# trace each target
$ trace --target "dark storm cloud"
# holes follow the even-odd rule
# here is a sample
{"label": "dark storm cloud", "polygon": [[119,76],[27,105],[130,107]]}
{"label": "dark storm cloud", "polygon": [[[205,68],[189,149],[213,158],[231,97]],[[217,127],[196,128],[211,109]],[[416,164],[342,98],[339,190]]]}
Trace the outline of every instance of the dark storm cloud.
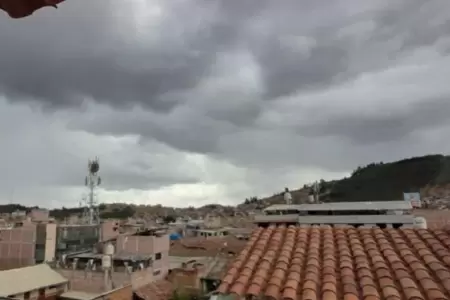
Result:
{"label": "dark storm cloud", "polygon": [[[261,1],[252,0],[243,2],[227,1],[162,1],[164,17],[137,28],[123,16],[129,14],[131,20],[131,8],[118,18],[116,12],[125,7],[120,1],[95,2],[88,11],[80,1],[69,1],[56,12],[47,11],[18,23],[5,18],[0,19],[0,39],[5,42],[0,59],[0,87],[10,101],[35,100],[49,107],[75,106],[80,99],[86,98],[115,107],[137,104],[148,110],[165,111],[165,117],[155,115],[139,118],[127,113],[123,118],[104,119],[78,122],[76,127],[99,133],[122,134],[134,133],[161,141],[181,150],[204,153],[221,153],[220,139],[242,130],[250,130],[268,103],[276,102],[285,96],[296,96],[312,90],[321,91],[350,82],[359,76],[394,66],[414,49],[432,45],[439,39],[449,34],[448,5],[443,2],[400,1],[353,4],[337,0],[326,4],[307,1],[285,1],[282,6],[278,1],[269,0]],[[335,114],[319,124],[296,126],[303,130],[302,134],[313,136],[334,135],[347,137],[358,142],[390,140],[403,136],[423,125],[415,119],[409,119],[401,114],[397,116],[361,118],[346,114],[343,106],[341,114]],[[237,96],[218,89],[217,94],[204,92],[204,83],[215,72],[220,75],[217,65],[218,58],[233,52],[247,52],[256,61],[261,81],[260,86],[252,92]],[[237,105],[227,110],[229,98],[253,100],[241,108]],[[363,22],[370,22],[371,26],[361,29]],[[191,108],[183,112],[176,110],[181,107]],[[344,99],[327,99],[327,101],[341,101]],[[210,101],[196,101],[203,97]],[[239,64],[234,72],[239,74]]]}
{"label": "dark storm cloud", "polygon": [[[334,44],[324,36],[315,38],[316,28],[334,22],[342,22],[343,9],[336,4],[328,6],[326,11],[321,5],[304,4],[309,1],[290,1],[281,7],[274,1],[253,1],[235,3],[228,1],[199,2],[195,1],[164,3],[164,17],[155,24],[143,25],[136,30],[147,33],[132,39],[136,31],[133,27],[131,10],[120,1],[92,2],[88,10],[81,1],[69,1],[57,11],[43,10],[29,18],[20,21],[13,21],[4,16],[0,19],[2,47],[2,55],[0,59],[0,87],[10,100],[38,100],[48,107],[75,106],[86,97],[116,106],[125,106],[131,103],[138,103],[155,110],[168,111],[182,100],[166,94],[194,90],[202,79],[207,78],[217,56],[237,47],[247,47],[253,52],[261,66],[264,80],[264,90],[267,98],[274,98],[294,92],[303,88],[318,88],[330,84],[336,75],[345,71],[348,59],[344,45]],[[316,43],[307,56],[300,58],[300,50],[288,49],[280,43],[280,37],[293,39],[302,35],[311,37]],[[262,34],[255,24],[261,23]],[[334,12],[327,12],[332,8],[337,8]],[[351,18],[344,21],[351,24]]]}
{"label": "dark storm cloud", "polygon": [[[182,4],[176,7],[167,7],[169,16],[160,23],[157,29],[150,27],[139,28],[140,31],[147,31],[149,36],[159,36],[152,44],[145,36],[134,39],[120,35],[120,27],[124,26],[123,30],[133,30],[132,25],[114,19],[112,11],[121,9],[120,1],[104,1],[90,4],[89,12],[83,10],[87,8],[79,1],[69,1],[58,12],[42,11],[19,24],[4,16],[0,19],[2,47],[2,55],[0,59],[0,88],[11,101],[26,99],[41,101],[46,107],[77,106],[84,98],[92,98],[96,101],[124,107],[130,103],[138,103],[152,109],[165,111],[177,104],[178,99],[164,97],[166,93],[193,89],[202,78],[206,77],[218,51],[225,51],[235,40],[237,27],[226,26],[221,19],[205,22],[203,27],[196,24],[198,20],[194,18],[180,18],[184,14],[197,12]],[[215,13],[214,6],[205,13]],[[78,20],[79,15],[88,14]]]}
{"label": "dark storm cloud", "polygon": [[379,115],[369,116],[364,116],[356,114],[349,115],[345,115],[340,118],[331,119],[326,122],[317,123],[313,125],[300,127],[296,130],[299,134],[312,137],[337,136],[341,136],[345,137],[353,143],[361,145],[368,145],[381,142],[383,143],[405,139],[419,130],[434,128],[450,124],[450,120],[447,113],[450,112],[450,100],[438,98],[440,99],[430,99],[426,101],[411,105],[405,106],[405,109],[399,112],[391,113],[387,110]]}

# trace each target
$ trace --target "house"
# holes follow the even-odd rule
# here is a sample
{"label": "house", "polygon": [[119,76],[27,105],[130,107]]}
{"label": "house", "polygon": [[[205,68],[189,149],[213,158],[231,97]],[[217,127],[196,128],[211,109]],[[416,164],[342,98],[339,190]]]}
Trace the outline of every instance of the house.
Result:
{"label": "house", "polygon": [[68,290],[68,280],[53,270],[47,264],[40,264],[38,265],[21,268],[13,269],[5,271],[0,271],[0,297],[7,297],[16,299],[27,300],[37,299],[41,300],[46,299],[53,299]]}
{"label": "house", "polygon": [[54,261],[58,257],[65,253],[70,252],[91,249],[99,240],[99,234],[100,230],[98,225],[73,225],[49,223],[39,223],[27,221],[16,222],[13,227],[0,229],[0,270],[4,270],[29,266],[39,263]]}
{"label": "house", "polygon": [[450,299],[450,233],[442,229],[433,229],[357,228],[353,227],[339,228],[312,226],[303,227],[299,225],[272,224],[266,227],[260,227],[254,230],[246,246],[232,263],[213,297],[218,300],[235,298],[244,299],[282,299],[286,300],[307,299],[332,299],[340,300],[349,299]]}
{"label": "house", "polygon": [[[135,234],[121,235],[115,240],[100,243],[94,251],[87,251],[74,253],[66,255],[54,264],[55,270],[70,280],[71,287],[80,291],[97,294],[107,292],[120,287],[131,284],[133,289],[139,288],[152,282],[164,279],[167,275],[169,271],[169,236],[156,230],[147,230]],[[102,266],[105,255],[111,255],[111,272],[106,272]],[[111,250],[111,254],[107,254],[107,247]]]}
{"label": "house", "polygon": [[137,233],[129,235],[121,235],[117,238],[116,245],[117,253],[121,253],[133,255],[150,255],[153,259],[153,264],[152,266],[155,280],[163,279],[168,274],[169,266],[169,256],[170,242],[169,235],[157,229],[148,229],[150,230],[141,231]]}

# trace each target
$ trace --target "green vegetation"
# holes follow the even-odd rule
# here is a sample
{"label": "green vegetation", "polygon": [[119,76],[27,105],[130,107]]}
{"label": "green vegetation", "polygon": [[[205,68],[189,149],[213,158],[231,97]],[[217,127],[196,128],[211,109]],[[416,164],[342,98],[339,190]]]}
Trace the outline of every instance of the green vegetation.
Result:
{"label": "green vegetation", "polygon": [[439,155],[427,155],[429,156],[415,157],[391,163],[372,163],[364,167],[359,167],[352,173],[351,177],[336,181],[329,187],[329,191],[323,201],[378,201],[399,200],[403,199],[403,192],[418,192],[427,185],[432,185],[446,183],[450,182],[450,157]]}
{"label": "green vegetation", "polygon": [[[450,156],[438,155],[426,155],[428,156],[415,157],[394,162],[388,163],[371,163],[365,166],[360,166],[353,171],[350,177],[339,180],[329,181],[320,180],[320,200],[326,202],[363,201],[379,201],[402,200],[404,192],[420,192],[420,189],[428,185],[437,185],[450,183]],[[290,191],[295,201],[302,203],[307,200],[307,196],[312,193],[312,189],[308,185],[304,185],[301,189]],[[270,197],[261,200],[266,206],[279,203],[284,203],[281,191]]]}

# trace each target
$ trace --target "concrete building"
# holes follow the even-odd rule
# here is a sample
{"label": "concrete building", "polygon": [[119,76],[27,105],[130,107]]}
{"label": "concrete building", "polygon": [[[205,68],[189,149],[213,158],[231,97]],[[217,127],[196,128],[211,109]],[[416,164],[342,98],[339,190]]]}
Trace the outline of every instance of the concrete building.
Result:
{"label": "concrete building", "polygon": [[13,227],[0,229],[0,270],[5,270],[13,268],[18,268],[33,265],[37,263],[48,262],[53,261],[65,253],[86,250],[90,250],[99,240],[99,227],[90,225],[60,225],[53,223],[39,223],[24,221],[25,222],[15,223]]}
{"label": "concrete building", "polygon": [[381,201],[379,202],[348,202],[316,204],[286,205],[274,205],[269,207],[264,210],[264,215],[255,216],[254,222],[260,226],[267,226],[271,223],[282,223],[307,226],[314,225],[347,226],[360,227],[398,228],[402,227],[417,228],[426,228],[427,224],[424,218],[411,215],[412,209],[411,203],[404,201]]}
{"label": "concrete building", "polygon": [[65,253],[92,249],[93,246],[99,242],[100,238],[100,227],[97,225],[64,225],[66,224],[57,226],[56,237],[55,254],[56,258]]}
{"label": "concrete building", "polygon": [[47,264],[40,264],[38,265],[5,271],[0,271],[0,297],[6,297],[23,300],[28,300],[37,299],[41,300],[46,299],[54,299],[68,290],[68,280],[53,270]]}
{"label": "concrete building", "polygon": [[169,254],[170,244],[169,235],[165,233],[161,233],[157,230],[147,230],[131,235],[122,235],[117,238],[116,245],[116,249],[117,253],[136,255],[152,255],[153,259],[153,270],[156,280],[164,278],[168,274],[169,262]]}
{"label": "concrete building", "polygon": [[17,227],[0,229],[0,270],[7,270],[13,268],[18,268],[35,264],[36,252],[40,248],[36,249],[37,225],[30,223],[24,223]]}
{"label": "concrete building", "polygon": [[101,241],[105,241],[117,238],[120,234],[119,230],[120,226],[120,224],[118,220],[106,220],[102,222],[100,226],[101,230],[100,239]]}
{"label": "concrete building", "polygon": [[32,209],[28,215],[32,222],[36,222],[38,223],[43,222],[47,222],[50,220],[49,211],[45,209]]}
{"label": "concrete building", "polygon": [[219,228],[223,226],[222,218],[220,215],[209,213],[211,214],[207,214],[204,219],[204,227],[210,229],[212,229]]}
{"label": "concrete building", "polygon": [[232,258],[233,257],[217,255],[213,257],[170,257],[171,265],[171,269],[167,279],[176,291],[185,294],[197,295],[210,293],[215,290],[220,283],[222,278],[225,274],[228,265]]}
{"label": "concrete building", "polygon": [[[96,251],[85,251],[81,253],[67,254],[62,260],[58,260],[54,265],[55,270],[70,280],[70,286],[74,289],[91,293],[100,293],[129,284],[135,289],[165,278],[169,271],[169,251],[170,243],[168,234],[161,234],[155,230],[149,230],[130,235],[120,235],[117,239],[98,244],[105,246],[96,248]],[[102,260],[105,252],[104,247],[108,244],[114,245],[114,253],[111,258],[111,272],[106,274],[102,266]]]}

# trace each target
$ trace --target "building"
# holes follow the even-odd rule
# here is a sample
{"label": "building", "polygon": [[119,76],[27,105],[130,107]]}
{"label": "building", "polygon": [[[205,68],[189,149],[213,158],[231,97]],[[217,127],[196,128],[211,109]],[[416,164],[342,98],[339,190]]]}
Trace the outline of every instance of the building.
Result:
{"label": "building", "polygon": [[23,221],[14,223],[13,227],[0,229],[0,270],[5,270],[13,268],[18,268],[33,265],[37,263],[50,262],[66,253],[75,251],[90,250],[99,240],[99,227],[91,225],[62,225],[51,223]]}
{"label": "building", "polygon": [[99,225],[81,224],[83,225],[70,225],[62,224],[57,227],[56,236],[56,247],[55,256],[58,257],[63,254],[68,252],[72,252],[86,250],[91,249],[94,245],[98,243],[100,239],[100,229]]}
{"label": "building", "polygon": [[118,220],[105,220],[104,222],[103,220],[100,226],[101,230],[100,239],[101,241],[105,241],[117,238],[120,234],[119,229],[120,225]]}
{"label": "building", "polygon": [[[148,284],[165,278],[169,271],[169,250],[170,244],[168,235],[157,230],[147,230],[135,234],[125,235],[121,235],[116,239],[98,244],[103,247],[98,247],[93,251],[83,251],[66,255],[59,260],[54,264],[54,268],[61,274],[70,280],[71,287],[77,290],[92,293],[101,293],[130,284],[135,289]],[[105,248],[107,244],[114,245],[114,253],[111,257],[111,273],[106,273],[102,267]]]}
{"label": "building", "polygon": [[39,258],[39,252],[41,251],[40,246],[36,247],[37,229],[37,225],[32,223],[25,222],[13,227],[0,229],[0,270],[7,270],[13,268],[17,268],[34,265],[36,261],[36,254]]}
{"label": "building", "polygon": [[90,252],[88,253],[83,253],[68,255],[63,260],[59,261],[53,265],[55,271],[69,279],[70,288],[78,291],[96,295],[110,292],[110,291],[130,285],[135,289],[141,286],[157,280],[153,274],[152,261],[152,256],[147,256],[116,254],[113,255],[111,271],[106,273],[102,265],[103,254]]}
{"label": "building", "polygon": [[419,229],[339,228],[307,226],[303,228],[299,226],[281,224],[255,229],[247,245],[232,263],[212,299],[282,299],[287,300],[306,299],[310,300],[323,299],[343,300],[358,299],[450,299],[450,233],[441,229]]}
{"label": "building", "polygon": [[6,297],[23,300],[34,299],[54,299],[68,290],[68,280],[53,270],[47,264],[41,264],[22,268],[13,269],[5,271],[0,271],[0,297]]}
{"label": "building", "polygon": [[116,241],[116,249],[117,253],[122,253],[132,255],[151,255],[153,258],[153,270],[156,280],[165,278],[168,273],[169,263],[169,256],[170,242],[169,235],[156,229],[152,230],[148,230],[130,235],[120,235]]}
{"label": "building", "polygon": [[28,217],[32,220],[30,221],[38,223],[43,222],[47,222],[50,220],[49,211],[45,209],[33,209],[28,213]]}
{"label": "building", "polygon": [[171,264],[170,271],[167,279],[177,291],[183,294],[198,295],[207,294],[214,291],[220,283],[221,279],[225,274],[228,266],[233,257],[225,254],[226,255],[217,255],[213,257],[170,257]]}
{"label": "building", "polygon": [[203,221],[204,227],[210,229],[219,228],[223,226],[223,223],[221,215],[210,213],[206,215]]}
{"label": "building", "polygon": [[337,202],[317,204],[282,205],[273,205],[266,208],[263,211],[265,215],[284,215],[295,214],[303,216],[313,215],[316,216],[345,215],[387,215],[410,214],[412,210],[411,203],[404,201],[379,201],[377,202]]}
{"label": "building", "polygon": [[272,223],[288,224],[293,225],[297,224],[306,226],[315,225],[346,226],[348,225],[356,227],[364,226],[367,227],[392,228],[409,227],[426,228],[426,222],[424,218],[413,215],[411,203],[404,201],[382,201],[378,202],[350,202],[315,204],[287,205],[274,205],[265,209],[263,215],[255,216],[254,222],[260,226],[266,226]]}

